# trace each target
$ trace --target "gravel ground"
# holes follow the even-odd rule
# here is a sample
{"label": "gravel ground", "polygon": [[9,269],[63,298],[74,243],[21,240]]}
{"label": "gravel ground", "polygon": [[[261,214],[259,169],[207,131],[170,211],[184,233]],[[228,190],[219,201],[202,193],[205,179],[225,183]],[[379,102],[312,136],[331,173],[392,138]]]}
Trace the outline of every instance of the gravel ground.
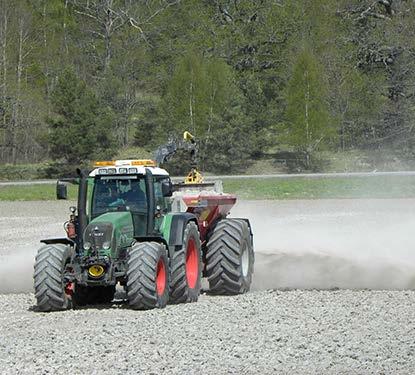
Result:
{"label": "gravel ground", "polygon": [[[413,229],[414,200],[366,201],[334,201],[248,202],[241,202],[232,213],[236,216],[249,216],[253,222],[257,255],[254,292],[239,297],[215,297],[203,295],[196,304],[168,306],[162,310],[141,312],[128,310],[122,303],[56,313],[37,313],[34,308],[34,298],[31,292],[33,258],[40,238],[61,235],[62,222],[66,219],[68,202],[0,202],[0,293],[25,292],[20,294],[0,294],[0,374],[112,374],[116,373],[217,374],[286,373],[345,374],[356,373],[415,374],[415,292],[411,291],[415,264]],[[365,288],[381,289],[387,287],[395,290],[361,290]]]}
{"label": "gravel ground", "polygon": [[102,374],[135,374],[140,373],[165,374],[257,374],[288,373],[343,374],[360,373],[414,374],[415,369],[414,310],[415,292],[347,291],[263,291],[236,297],[201,297],[199,303],[171,306],[162,310],[139,312],[109,305],[102,309],[94,308],[56,313],[37,313],[32,311],[34,300],[32,295],[0,295],[2,310],[0,317],[0,372],[6,374]]}

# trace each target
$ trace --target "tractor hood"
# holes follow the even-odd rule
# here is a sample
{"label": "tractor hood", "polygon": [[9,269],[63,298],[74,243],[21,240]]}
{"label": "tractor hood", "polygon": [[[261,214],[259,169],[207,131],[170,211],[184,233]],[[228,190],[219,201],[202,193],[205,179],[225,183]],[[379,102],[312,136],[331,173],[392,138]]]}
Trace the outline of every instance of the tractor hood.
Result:
{"label": "tractor hood", "polygon": [[132,217],[130,212],[110,212],[101,215],[90,222],[87,226],[84,233],[84,250],[88,253],[85,255],[107,256],[118,257],[117,251],[123,248],[130,246],[134,235],[134,231]]}

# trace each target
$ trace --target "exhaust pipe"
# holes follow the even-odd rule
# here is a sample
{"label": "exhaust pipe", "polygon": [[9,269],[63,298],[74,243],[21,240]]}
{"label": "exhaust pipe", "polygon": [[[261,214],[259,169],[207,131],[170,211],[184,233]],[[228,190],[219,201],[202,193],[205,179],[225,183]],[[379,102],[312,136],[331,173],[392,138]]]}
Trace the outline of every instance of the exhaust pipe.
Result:
{"label": "exhaust pipe", "polygon": [[150,169],[146,168],[145,180],[147,195],[148,212],[147,213],[148,217],[147,218],[147,235],[151,237],[154,233],[154,228],[155,222],[154,224],[155,208],[155,196],[153,184],[153,177],[152,173]]}
{"label": "exhaust pipe", "polygon": [[83,244],[83,237],[85,229],[87,225],[86,205],[87,201],[87,183],[88,171],[77,168],[77,173],[79,177],[78,200],[78,226],[77,230],[78,236],[78,248],[82,250]]}

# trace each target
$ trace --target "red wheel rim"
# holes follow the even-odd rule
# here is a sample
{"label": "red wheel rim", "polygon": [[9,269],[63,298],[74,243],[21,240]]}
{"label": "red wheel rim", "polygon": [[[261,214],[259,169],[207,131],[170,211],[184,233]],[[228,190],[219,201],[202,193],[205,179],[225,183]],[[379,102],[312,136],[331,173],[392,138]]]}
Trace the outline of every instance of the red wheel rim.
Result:
{"label": "red wheel rim", "polygon": [[186,258],[186,276],[188,285],[191,289],[195,288],[198,279],[199,269],[199,263],[198,254],[195,242],[193,238],[191,238],[188,243],[187,247]]}
{"label": "red wheel rim", "polygon": [[156,287],[157,295],[161,296],[162,294],[163,296],[166,286],[166,268],[163,259],[159,259],[157,266],[156,281]]}

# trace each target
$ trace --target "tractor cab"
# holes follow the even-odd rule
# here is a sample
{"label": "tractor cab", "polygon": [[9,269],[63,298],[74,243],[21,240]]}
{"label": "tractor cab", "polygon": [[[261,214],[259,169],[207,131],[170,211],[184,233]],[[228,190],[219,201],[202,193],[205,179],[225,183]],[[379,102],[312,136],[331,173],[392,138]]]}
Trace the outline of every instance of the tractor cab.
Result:
{"label": "tractor cab", "polygon": [[134,230],[134,237],[148,236],[158,232],[161,215],[169,210],[169,203],[166,197],[171,196],[171,182],[168,173],[163,169],[157,167],[152,160],[121,160],[113,162],[95,162],[95,168],[89,175],[89,186],[91,190],[88,201],[89,220],[94,221],[102,215],[112,213],[129,212],[132,217]]}
{"label": "tractor cab", "polygon": [[[68,221],[66,228],[68,237],[73,239],[82,253],[89,254],[115,256],[120,255],[114,250],[129,247],[135,238],[146,238],[159,236],[163,215],[170,210],[170,204],[167,198],[172,195],[172,185],[169,175],[164,169],[160,168],[151,160],[119,160],[117,161],[99,161],[94,164],[94,169],[88,173],[78,170],[79,178],[75,181],[79,184],[78,201],[78,211],[77,220]],[[57,186],[57,199],[67,199],[66,186],[67,180],[59,180]]]}

